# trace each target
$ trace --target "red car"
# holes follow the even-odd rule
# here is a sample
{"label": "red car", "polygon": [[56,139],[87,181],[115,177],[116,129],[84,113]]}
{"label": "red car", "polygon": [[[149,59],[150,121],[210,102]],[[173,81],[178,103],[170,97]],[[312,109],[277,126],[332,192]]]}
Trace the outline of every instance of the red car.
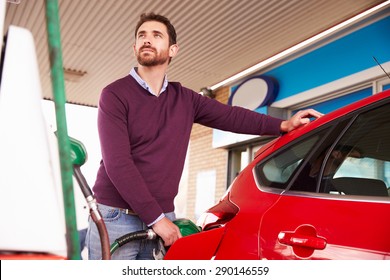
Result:
{"label": "red car", "polygon": [[168,250],[165,259],[338,259],[390,259],[390,89],[328,114],[299,129],[282,136],[263,146],[257,153],[255,158],[238,176],[218,204],[206,211],[198,222],[202,229],[200,233],[181,238]]}

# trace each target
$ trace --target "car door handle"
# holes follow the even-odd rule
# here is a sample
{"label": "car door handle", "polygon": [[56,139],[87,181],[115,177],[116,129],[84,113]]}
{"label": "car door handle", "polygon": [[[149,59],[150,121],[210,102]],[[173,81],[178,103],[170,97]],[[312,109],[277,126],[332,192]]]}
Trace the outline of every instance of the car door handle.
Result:
{"label": "car door handle", "polygon": [[278,236],[278,240],[281,244],[293,246],[300,246],[309,248],[323,250],[326,246],[326,242],[323,238],[319,237],[304,236],[289,232],[281,232]]}
{"label": "car door handle", "polygon": [[294,232],[288,231],[281,231],[278,236],[278,241],[282,244],[292,246],[296,246],[309,248],[319,250],[321,250],[325,248],[327,244],[326,239],[317,235],[317,233],[314,227],[310,225],[300,225]]}

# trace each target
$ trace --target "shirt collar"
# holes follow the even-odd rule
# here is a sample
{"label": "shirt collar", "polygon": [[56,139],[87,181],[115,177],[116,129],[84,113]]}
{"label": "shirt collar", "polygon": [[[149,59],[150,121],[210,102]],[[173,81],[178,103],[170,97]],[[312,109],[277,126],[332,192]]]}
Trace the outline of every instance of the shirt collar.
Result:
{"label": "shirt collar", "polygon": [[[138,82],[138,84],[146,90],[153,95],[158,96],[157,94],[153,92],[149,85],[138,75],[137,71],[137,67],[133,67],[130,72],[129,74]],[[165,75],[163,85],[161,89],[159,94],[160,94],[165,91],[168,85],[168,82],[167,75]]]}

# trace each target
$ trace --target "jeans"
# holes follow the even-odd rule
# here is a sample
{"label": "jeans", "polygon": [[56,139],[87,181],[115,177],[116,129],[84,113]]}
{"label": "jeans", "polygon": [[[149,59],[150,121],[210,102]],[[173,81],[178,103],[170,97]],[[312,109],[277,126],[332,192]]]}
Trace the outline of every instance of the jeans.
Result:
{"label": "jeans", "polygon": [[[108,206],[102,204],[98,204],[98,208],[104,220],[107,230],[109,236],[110,244],[114,243],[116,239],[131,232],[149,229],[140,219],[137,215],[132,215],[126,214],[117,208]],[[158,240],[135,240],[128,243],[119,248],[112,254],[111,259],[120,260],[153,260],[153,249],[158,247]],[[97,260],[101,259],[101,246],[99,234],[96,225],[90,217],[89,220],[89,225],[86,240],[86,244],[88,248],[88,260]],[[174,212],[166,213],[165,214],[167,218],[173,221],[175,218]]]}

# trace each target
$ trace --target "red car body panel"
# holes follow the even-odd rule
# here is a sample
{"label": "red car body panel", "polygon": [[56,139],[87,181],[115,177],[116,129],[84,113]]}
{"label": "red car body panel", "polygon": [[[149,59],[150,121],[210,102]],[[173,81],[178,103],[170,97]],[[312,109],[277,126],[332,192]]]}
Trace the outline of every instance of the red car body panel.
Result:
{"label": "red car body panel", "polygon": [[[181,238],[174,243],[167,252],[164,258],[166,260],[206,260],[211,259],[214,255],[221,240],[224,233],[224,228],[211,229],[213,230],[206,231],[191,235]],[[202,246],[198,247],[200,243]]]}
{"label": "red car body panel", "polygon": [[[390,205],[373,201],[335,200],[324,198],[301,197],[287,194],[282,195],[279,201],[264,214],[260,228],[260,257],[268,259],[353,259],[390,259],[390,223],[386,221],[389,213]],[[296,230],[303,226],[310,226],[316,230],[316,237],[322,237],[326,243],[325,248],[317,249],[313,246],[307,246],[300,244],[301,240],[313,238],[309,233],[297,234]],[[280,234],[290,232],[297,240],[289,245],[281,243]],[[359,217],[360,223],[353,223],[351,217]],[[305,252],[296,251],[303,247],[308,250]],[[322,200],[320,209],[318,205],[318,200]]]}
{"label": "red car body panel", "polygon": [[[185,242],[177,241],[168,252],[170,259],[182,259],[181,251],[187,251],[187,245],[200,251],[208,250],[206,254],[200,257],[219,259],[360,259],[390,259],[390,199],[374,197],[358,196],[333,196],[328,194],[287,191],[283,189],[274,189],[261,186],[257,183],[253,172],[256,165],[291,142],[324,125],[357,110],[379,101],[390,98],[390,89],[342,108],[313,121],[309,124],[280,137],[263,146],[256,154],[255,158],[237,177],[229,190],[229,201],[240,209],[238,213],[229,221],[221,225],[224,232],[223,236],[214,239],[208,236],[214,235],[214,230],[207,231],[186,237]],[[186,255],[186,259],[198,259],[198,255]],[[212,250],[208,248],[213,241]]]}

